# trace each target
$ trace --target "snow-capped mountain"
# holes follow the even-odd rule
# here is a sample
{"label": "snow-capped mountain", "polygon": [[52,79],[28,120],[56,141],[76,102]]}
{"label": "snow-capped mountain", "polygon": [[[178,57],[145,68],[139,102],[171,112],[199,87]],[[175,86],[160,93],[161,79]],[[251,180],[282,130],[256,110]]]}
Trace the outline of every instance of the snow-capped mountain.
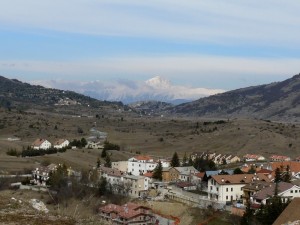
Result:
{"label": "snow-capped mountain", "polygon": [[70,90],[96,98],[100,100],[115,101],[121,101],[126,104],[139,101],[148,101],[152,100],[157,101],[162,101],[174,104],[178,104],[198,99],[202,97],[224,92],[224,90],[216,89],[199,88],[177,85],[173,85],[170,81],[159,76],[156,76],[143,82],[127,80],[121,80],[109,82],[98,81],[84,82],[72,82],[59,80],[41,81],[35,81],[31,83],[42,85],[46,87],[55,88],[66,90]]}

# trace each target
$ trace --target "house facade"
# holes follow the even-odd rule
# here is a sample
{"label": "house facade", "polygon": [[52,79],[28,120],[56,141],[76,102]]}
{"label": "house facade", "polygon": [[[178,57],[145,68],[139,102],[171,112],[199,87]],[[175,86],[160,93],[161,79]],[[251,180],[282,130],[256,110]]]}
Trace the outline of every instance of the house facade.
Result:
{"label": "house facade", "polygon": [[291,158],[287,156],[277,155],[273,155],[270,157],[270,161],[274,162],[278,162],[291,161]]}
{"label": "house facade", "polygon": [[65,139],[60,139],[54,142],[54,148],[59,149],[65,148],[69,146],[68,145],[71,143],[67,140]]}
{"label": "house facade", "polygon": [[112,168],[118,169],[119,170],[123,172],[127,172],[128,170],[128,163],[130,162],[126,161],[118,161],[116,162],[112,162]]}
{"label": "house facade", "polygon": [[127,176],[123,176],[123,180],[125,188],[125,194],[127,194],[133,197],[141,197],[145,191],[146,191],[149,189],[150,183],[151,178],[143,176],[125,175]]}
{"label": "house facade", "polygon": [[32,148],[36,150],[46,150],[50,148],[51,148],[52,145],[48,140],[44,139],[37,139],[32,143],[31,148]]}
{"label": "house facade", "polygon": [[129,159],[128,160],[128,165],[127,170],[128,174],[131,174],[137,176],[144,174],[144,173],[153,171],[157,165],[156,161],[155,163],[152,157],[140,155],[138,156],[133,157]]}
{"label": "house facade", "polygon": [[271,182],[269,178],[262,174],[256,174],[258,175],[250,174],[236,174],[234,175],[215,175],[211,177],[208,181],[208,198],[214,200],[215,200],[221,203],[231,202],[237,200],[239,200],[243,198],[243,192],[242,187],[243,187],[251,182],[255,180],[259,180],[269,182]]}

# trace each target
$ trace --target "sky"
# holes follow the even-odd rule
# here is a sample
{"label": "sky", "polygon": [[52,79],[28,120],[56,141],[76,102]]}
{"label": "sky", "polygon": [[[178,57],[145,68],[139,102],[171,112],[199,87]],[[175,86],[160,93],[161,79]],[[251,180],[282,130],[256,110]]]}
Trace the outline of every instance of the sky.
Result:
{"label": "sky", "polygon": [[153,0],[149,1],[133,0],[33,0],[11,0],[0,2],[0,75],[25,81],[39,81],[56,80],[77,82],[123,80],[143,81],[155,76],[162,76],[176,85],[182,85],[226,90],[284,80],[300,72],[300,1],[292,0],[205,0]]}

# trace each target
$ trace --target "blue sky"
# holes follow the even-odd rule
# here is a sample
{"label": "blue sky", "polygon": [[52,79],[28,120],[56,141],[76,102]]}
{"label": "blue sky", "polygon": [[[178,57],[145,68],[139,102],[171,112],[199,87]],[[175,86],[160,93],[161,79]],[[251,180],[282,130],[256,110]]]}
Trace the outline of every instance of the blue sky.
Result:
{"label": "blue sky", "polygon": [[283,1],[275,0],[258,1],[231,0],[225,1],[218,0],[210,1],[190,0],[186,1],[170,0],[151,1],[131,0],[74,0],[70,1],[52,0],[12,0],[0,2],[0,74],[10,78],[16,78],[27,81],[38,80],[51,80],[82,81],[126,79],[141,81],[159,75],[168,79],[176,84],[212,88],[231,89],[282,80],[300,72],[300,2],[288,0]]}

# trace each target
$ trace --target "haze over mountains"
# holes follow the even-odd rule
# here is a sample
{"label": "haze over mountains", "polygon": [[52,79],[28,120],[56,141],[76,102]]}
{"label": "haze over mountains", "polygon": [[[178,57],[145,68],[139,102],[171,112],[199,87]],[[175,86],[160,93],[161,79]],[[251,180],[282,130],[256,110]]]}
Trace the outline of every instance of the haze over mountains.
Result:
{"label": "haze over mountains", "polygon": [[224,92],[224,90],[218,89],[196,88],[180,85],[173,85],[170,81],[159,76],[156,76],[143,82],[140,82],[128,80],[120,80],[113,82],[96,81],[88,82],[73,82],[57,80],[41,81],[35,81],[34,84],[38,84],[50,88],[56,88],[64,90],[71,90],[100,100],[115,101],[121,101],[126,104],[141,101],[161,101],[174,104],[178,104],[198,99],[202,97]]}

